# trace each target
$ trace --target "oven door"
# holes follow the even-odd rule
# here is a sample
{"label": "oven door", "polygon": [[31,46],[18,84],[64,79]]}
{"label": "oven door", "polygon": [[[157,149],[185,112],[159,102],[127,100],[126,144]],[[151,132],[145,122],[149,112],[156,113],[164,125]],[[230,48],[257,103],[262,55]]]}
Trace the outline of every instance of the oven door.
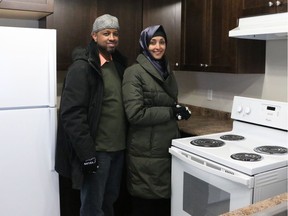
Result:
{"label": "oven door", "polygon": [[172,155],[172,186],[171,209],[171,216],[187,216],[191,215],[196,216],[215,216],[252,204],[252,199],[254,179],[250,176],[248,176],[202,158],[172,146],[169,151]]}

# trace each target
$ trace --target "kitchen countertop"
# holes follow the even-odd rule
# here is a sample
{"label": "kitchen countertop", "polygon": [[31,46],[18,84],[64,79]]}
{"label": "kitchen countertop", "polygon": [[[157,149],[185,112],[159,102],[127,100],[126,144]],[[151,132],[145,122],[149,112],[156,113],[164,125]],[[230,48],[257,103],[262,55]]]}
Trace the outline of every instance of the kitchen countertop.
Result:
{"label": "kitchen countertop", "polygon": [[282,216],[287,215],[288,197],[288,192],[281,194],[256,203],[240,209],[223,214],[219,215],[222,216],[275,216]]}
{"label": "kitchen countertop", "polygon": [[229,131],[232,129],[232,124],[233,122],[231,118],[231,113],[200,107],[198,107],[190,105],[185,105],[188,106],[192,113],[191,112],[191,117],[187,120],[178,121],[178,125],[181,132],[187,134],[187,135],[196,136],[222,132]]}

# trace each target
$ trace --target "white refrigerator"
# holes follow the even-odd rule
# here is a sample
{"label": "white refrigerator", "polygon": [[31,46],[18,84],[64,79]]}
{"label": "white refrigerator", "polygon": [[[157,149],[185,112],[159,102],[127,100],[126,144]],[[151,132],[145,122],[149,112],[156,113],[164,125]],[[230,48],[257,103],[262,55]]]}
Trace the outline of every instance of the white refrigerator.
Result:
{"label": "white refrigerator", "polygon": [[60,216],[58,175],[54,169],[54,157],[55,153],[57,108],[56,79],[56,30],[28,28],[4,27],[0,27],[0,216]]}

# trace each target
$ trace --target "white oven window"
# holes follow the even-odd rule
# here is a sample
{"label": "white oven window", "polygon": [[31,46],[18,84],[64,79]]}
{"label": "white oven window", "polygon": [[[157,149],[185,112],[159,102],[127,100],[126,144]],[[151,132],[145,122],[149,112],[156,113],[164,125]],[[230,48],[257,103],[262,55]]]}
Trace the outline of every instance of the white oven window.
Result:
{"label": "white oven window", "polygon": [[[252,204],[253,196],[253,188],[250,187],[250,180],[246,181],[248,177],[244,176],[240,173],[237,179],[235,176],[230,179],[226,174],[223,175],[222,170],[218,169],[218,164],[207,166],[206,160],[182,150],[173,147],[169,150],[172,155],[172,187],[171,210],[171,216],[217,216],[220,214],[230,211]],[[245,179],[245,181],[239,180],[240,177]],[[248,181],[248,185],[243,183]]]}

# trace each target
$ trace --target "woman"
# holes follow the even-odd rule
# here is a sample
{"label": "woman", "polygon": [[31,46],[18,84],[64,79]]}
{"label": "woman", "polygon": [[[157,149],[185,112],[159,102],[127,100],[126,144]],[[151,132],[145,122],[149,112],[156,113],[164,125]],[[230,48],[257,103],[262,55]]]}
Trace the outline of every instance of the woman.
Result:
{"label": "woman", "polygon": [[180,136],[177,123],[177,120],[190,118],[190,111],[184,107],[177,105],[178,88],[174,75],[170,70],[165,55],[167,40],[166,33],[161,25],[157,25],[148,27],[141,32],[140,39],[141,52],[138,56],[135,64],[126,69],[124,74],[122,87],[125,110],[129,123],[129,128],[127,144],[127,184],[128,190],[132,197],[132,215],[138,216],[143,215],[155,216],[164,215],[170,216],[170,186],[171,158],[168,150],[171,144],[171,140]]}

